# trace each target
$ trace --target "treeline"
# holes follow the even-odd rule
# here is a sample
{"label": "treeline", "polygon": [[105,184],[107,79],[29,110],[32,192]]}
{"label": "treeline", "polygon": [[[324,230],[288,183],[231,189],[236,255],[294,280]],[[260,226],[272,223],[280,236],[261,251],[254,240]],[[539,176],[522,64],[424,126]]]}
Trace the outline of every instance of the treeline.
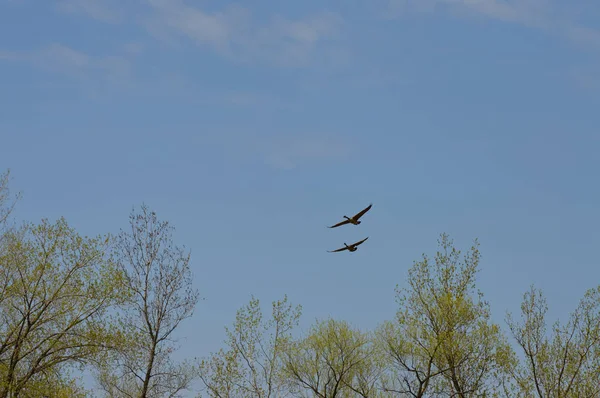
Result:
{"label": "treeline", "polygon": [[[8,192],[8,171],[0,179],[0,287],[0,398],[29,397],[171,397],[188,388],[197,373],[197,366],[192,362],[175,363],[171,358],[174,350],[173,333],[183,320],[191,316],[198,299],[198,292],[192,287],[192,275],[189,268],[190,254],[172,242],[172,227],[144,205],[130,214],[129,227],[115,236],[105,235],[93,237],[81,236],[63,219],[53,222],[42,220],[39,224],[27,223],[18,226],[9,224],[9,215],[15,204]],[[83,370],[92,371],[98,386],[92,391],[85,391],[74,374]]]}
{"label": "treeline", "polygon": [[[172,359],[176,344],[174,337],[179,324],[191,316],[200,296],[193,286],[189,252],[172,242],[172,227],[144,205],[130,214],[129,227],[116,235],[81,236],[65,221],[11,224],[11,212],[17,197],[9,195],[8,172],[0,177],[0,397],[165,397],[190,396],[193,381],[203,386],[199,396],[238,398],[317,397],[324,398],[369,397],[600,397],[600,287],[587,291],[566,323],[546,324],[547,305],[542,293],[533,287],[524,294],[519,317],[507,316],[504,328],[492,321],[489,306],[475,285],[480,259],[477,242],[463,255],[443,233],[435,257],[424,256],[409,269],[406,281],[396,288],[397,315],[372,330],[361,330],[342,320],[324,319],[313,324],[304,335],[297,332],[302,306],[291,304],[286,297],[272,303],[272,310],[265,315],[256,297],[238,311],[231,326],[225,328],[226,344],[221,350],[206,357],[177,362]],[[92,373],[97,383],[93,391],[86,391],[77,375],[82,369]]]}

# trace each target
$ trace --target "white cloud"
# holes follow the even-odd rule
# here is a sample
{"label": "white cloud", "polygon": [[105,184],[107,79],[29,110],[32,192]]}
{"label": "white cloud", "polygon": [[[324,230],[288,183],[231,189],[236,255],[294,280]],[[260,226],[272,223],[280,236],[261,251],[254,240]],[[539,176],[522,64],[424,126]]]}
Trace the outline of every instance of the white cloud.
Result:
{"label": "white cloud", "polygon": [[180,37],[186,37],[198,43],[207,44],[221,51],[226,49],[236,26],[246,17],[233,8],[228,9],[223,12],[208,13],[194,7],[190,7],[181,1],[175,0],[170,1],[164,0],[146,0],[154,9],[153,15],[146,19],[145,24],[151,33],[162,39],[169,39],[173,36]]}
{"label": "white cloud", "polygon": [[111,0],[59,0],[58,9],[67,13],[83,15],[103,22],[112,23],[132,21],[142,27],[151,35],[167,44],[181,48],[187,42],[210,48],[222,55],[241,62],[261,62],[290,67],[306,66],[315,59],[336,62],[335,49],[322,47],[325,42],[336,38],[342,24],[342,18],[334,13],[324,12],[303,18],[291,19],[276,14],[267,22],[255,20],[248,9],[241,5],[229,5],[210,11],[197,5],[198,2],[179,0],[137,0],[134,4],[135,8],[127,9],[123,1]]}
{"label": "white cloud", "polygon": [[282,66],[304,66],[313,60],[312,56],[325,41],[336,38],[342,22],[341,18],[337,14],[329,13],[321,13],[302,20],[292,20],[279,16],[274,17],[269,25],[253,30],[249,30],[235,39],[241,50],[241,55],[247,59],[257,58],[266,60]]}
{"label": "white cloud", "polygon": [[335,38],[343,20],[335,13],[320,13],[307,18],[294,20],[278,16],[272,17],[269,23],[263,25],[254,20],[249,10],[240,6],[230,6],[219,11],[209,12],[189,5],[179,0],[147,0],[153,9],[152,15],[145,20],[145,25],[151,34],[170,43],[180,44],[180,39],[187,39],[199,45],[209,46],[221,54],[243,62],[265,61],[282,66],[304,66],[310,63],[315,52],[324,41]]}
{"label": "white cloud", "polygon": [[568,8],[576,4],[554,0],[389,0],[388,12],[393,16],[412,11],[429,12],[446,11],[464,16],[475,17],[483,17],[540,29],[565,37],[575,42],[600,48],[600,30],[593,29],[580,24],[568,16]]}
{"label": "white cloud", "polygon": [[123,57],[110,55],[106,56],[93,56],[58,43],[54,43],[34,54],[34,60],[41,66],[55,70],[59,72],[70,73],[74,72],[87,73],[98,73],[110,78],[126,76],[129,72],[130,68],[130,64],[128,60]]}
{"label": "white cloud", "polygon": [[122,15],[117,11],[118,7],[111,7],[107,4],[107,0],[60,0],[57,5],[60,10],[69,13],[85,15],[97,20],[108,23],[119,23],[122,19]]}
{"label": "white cloud", "polygon": [[[176,46],[182,46],[187,42],[208,47],[223,55],[242,62],[267,62],[282,66],[307,66],[314,58],[315,53],[325,41],[336,38],[343,20],[337,14],[324,12],[300,19],[291,19],[276,15],[266,23],[256,21],[248,9],[238,5],[227,6],[217,11],[207,11],[180,0],[140,0],[140,4],[145,5],[136,9],[134,20],[140,24],[154,37],[166,43]],[[96,0],[61,0],[60,9],[66,12],[82,14],[92,18],[106,22],[116,22],[122,16],[116,3]]]}
{"label": "white cloud", "polygon": [[123,48],[124,52],[130,55],[135,56],[141,54],[144,50],[145,48],[143,44],[136,42],[128,42],[124,44],[123,43]]}
{"label": "white cloud", "polygon": [[523,0],[510,2],[495,0],[445,0],[446,2],[464,7],[478,14],[507,22],[512,22],[534,27],[542,27],[546,25],[547,20],[545,2],[544,0]]}
{"label": "white cloud", "polygon": [[57,67],[61,69],[70,68],[81,69],[87,67],[91,64],[91,56],[60,44],[54,43],[43,49],[34,55],[40,63],[49,67]]}
{"label": "white cloud", "polygon": [[591,47],[595,49],[600,49],[600,30],[598,30],[582,26],[572,25],[567,27],[566,32],[567,36],[572,40],[578,43]]}
{"label": "white cloud", "polygon": [[549,9],[547,0],[389,0],[389,9],[397,13],[409,11],[426,11],[431,12],[445,8],[452,9],[462,9],[504,21],[530,23],[540,19]]}
{"label": "white cloud", "polygon": [[570,72],[570,76],[579,87],[585,90],[589,90],[595,92],[600,90],[600,73],[598,72],[599,68],[598,69],[597,64],[595,68],[589,67],[574,67]]}
{"label": "white cloud", "polygon": [[8,61],[12,61],[19,60],[21,57],[21,55],[17,53],[14,52],[0,51],[0,60]]}
{"label": "white cloud", "polygon": [[288,170],[310,163],[332,161],[338,161],[347,157],[352,153],[352,146],[340,137],[335,137],[324,135],[304,134],[300,136],[286,137],[280,137],[274,138],[265,143],[263,154],[265,163],[272,167],[279,169]]}
{"label": "white cloud", "polygon": [[88,54],[58,43],[53,43],[39,50],[31,52],[13,53],[6,53],[0,52],[0,60],[13,61],[22,61],[31,63],[36,67],[71,76],[87,78],[91,75],[98,76],[107,79],[113,79],[127,77],[130,71],[131,66],[129,60],[121,56],[92,56]]}
{"label": "white cloud", "polygon": [[281,98],[276,96],[272,96],[268,94],[248,91],[222,91],[210,94],[207,99],[212,103],[231,105],[242,107],[256,107],[266,109],[289,109],[292,107],[288,102]]}

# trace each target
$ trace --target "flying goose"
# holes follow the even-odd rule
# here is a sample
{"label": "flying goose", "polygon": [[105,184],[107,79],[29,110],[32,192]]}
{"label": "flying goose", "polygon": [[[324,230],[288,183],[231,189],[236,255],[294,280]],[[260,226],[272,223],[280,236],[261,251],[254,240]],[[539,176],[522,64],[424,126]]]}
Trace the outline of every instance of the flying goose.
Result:
{"label": "flying goose", "polygon": [[369,237],[366,238],[350,245],[347,245],[345,242],[344,245],[345,247],[337,249],[332,251],[327,251],[331,253],[336,252],[340,252],[346,250],[350,250],[348,251],[352,252],[356,251],[359,245],[366,241]]}
{"label": "flying goose", "polygon": [[350,218],[344,215],[343,217],[347,220],[342,221],[337,224],[327,227],[330,228],[334,228],[350,223],[356,225],[362,224],[359,220],[365,213],[371,209],[372,205],[371,203],[370,205],[361,211]]}

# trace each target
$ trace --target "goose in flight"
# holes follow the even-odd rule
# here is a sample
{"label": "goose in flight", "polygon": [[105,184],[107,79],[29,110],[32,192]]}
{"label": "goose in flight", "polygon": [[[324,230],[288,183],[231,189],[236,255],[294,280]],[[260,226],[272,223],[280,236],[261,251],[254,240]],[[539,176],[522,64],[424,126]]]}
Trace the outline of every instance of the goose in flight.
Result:
{"label": "goose in flight", "polygon": [[356,251],[359,245],[366,241],[369,237],[366,238],[350,245],[346,245],[348,244],[344,243],[344,246],[346,246],[332,251],[327,251],[331,253],[336,252],[340,252],[346,250],[350,250],[348,251],[352,252]]}
{"label": "goose in flight", "polygon": [[330,228],[334,228],[350,223],[356,225],[362,224],[359,220],[365,213],[371,209],[372,205],[371,203],[370,205],[361,211],[350,218],[344,215],[345,220],[338,223],[332,226],[327,227]]}

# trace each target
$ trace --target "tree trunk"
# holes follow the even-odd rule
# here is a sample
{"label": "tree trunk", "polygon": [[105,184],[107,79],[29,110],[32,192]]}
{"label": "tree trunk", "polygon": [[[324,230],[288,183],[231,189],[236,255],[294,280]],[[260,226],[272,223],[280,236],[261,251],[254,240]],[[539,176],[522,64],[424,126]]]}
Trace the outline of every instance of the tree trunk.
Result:
{"label": "tree trunk", "polygon": [[140,398],[147,398],[148,390],[150,382],[156,350],[156,342],[153,342],[152,348],[151,350],[147,368],[142,389],[140,396]]}

